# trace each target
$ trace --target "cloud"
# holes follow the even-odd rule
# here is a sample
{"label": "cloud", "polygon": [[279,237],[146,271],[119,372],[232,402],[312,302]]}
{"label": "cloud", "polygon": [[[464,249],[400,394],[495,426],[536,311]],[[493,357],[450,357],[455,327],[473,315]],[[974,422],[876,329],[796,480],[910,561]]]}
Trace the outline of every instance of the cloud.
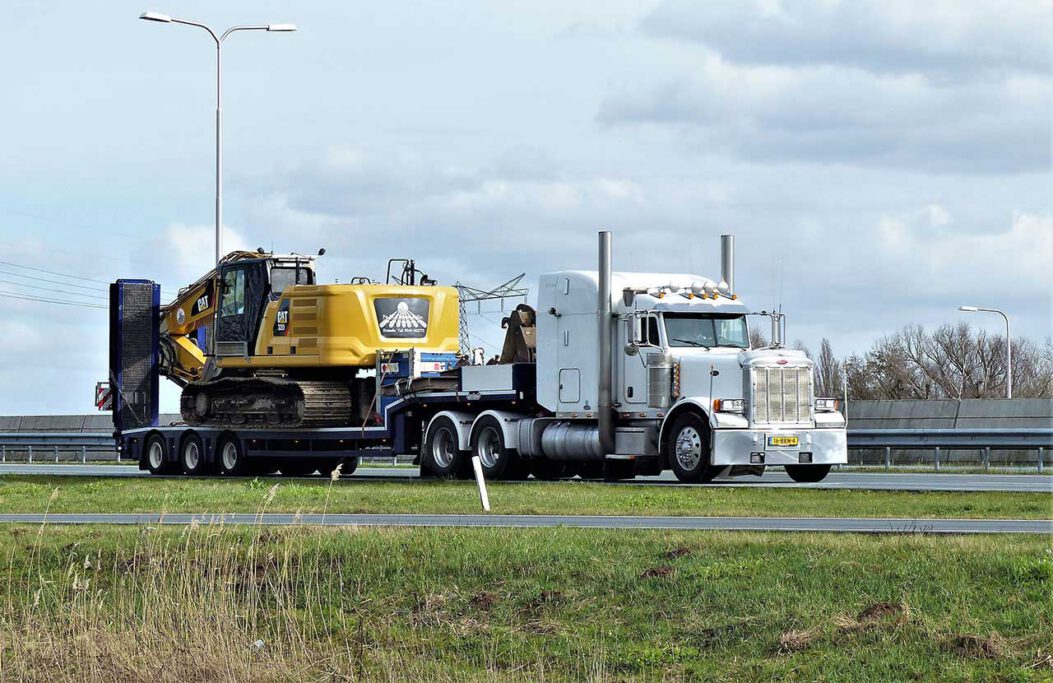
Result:
{"label": "cloud", "polygon": [[702,154],[718,153],[755,162],[806,161],[810,163],[835,163],[963,173],[1016,173],[1048,170],[1050,163],[1050,114],[1053,98],[1051,80],[1026,74],[996,82],[976,81],[937,85],[916,74],[876,74],[856,69],[825,67],[742,66],[713,55],[702,55],[692,72],[667,77],[658,83],[640,83],[609,93],[600,104],[596,119],[605,126],[650,126],[667,132],[675,140]]}
{"label": "cloud", "polygon": [[1049,74],[1050,62],[1051,3],[1047,0],[936,0],[928,2],[909,0],[710,0],[665,0],[641,22],[650,35],[703,44],[733,62],[747,64],[815,65],[849,66],[880,73],[926,73],[938,79],[1002,75],[1008,73]]}

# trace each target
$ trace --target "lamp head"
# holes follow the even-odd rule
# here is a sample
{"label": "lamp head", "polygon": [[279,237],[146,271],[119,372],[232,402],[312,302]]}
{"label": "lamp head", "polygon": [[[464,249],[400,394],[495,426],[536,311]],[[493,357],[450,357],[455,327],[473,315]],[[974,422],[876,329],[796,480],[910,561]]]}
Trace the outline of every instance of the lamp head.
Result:
{"label": "lamp head", "polygon": [[976,312],[979,310],[978,307],[972,306],[968,306],[964,305],[959,307],[959,310],[965,312]]}
{"label": "lamp head", "polygon": [[266,28],[267,31],[272,32],[294,32],[298,30],[294,24],[269,24]]}
{"label": "lamp head", "polygon": [[164,23],[171,23],[172,21],[171,16],[155,12],[146,12],[139,16],[141,20],[154,21]]}

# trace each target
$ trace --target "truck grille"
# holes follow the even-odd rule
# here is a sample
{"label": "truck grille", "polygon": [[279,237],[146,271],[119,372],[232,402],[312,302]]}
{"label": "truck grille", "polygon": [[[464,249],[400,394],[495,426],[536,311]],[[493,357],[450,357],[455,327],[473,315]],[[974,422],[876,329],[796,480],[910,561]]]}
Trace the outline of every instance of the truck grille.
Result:
{"label": "truck grille", "polygon": [[753,421],[758,424],[803,423],[811,421],[812,392],[812,372],[810,367],[759,366],[752,368],[752,393]]}

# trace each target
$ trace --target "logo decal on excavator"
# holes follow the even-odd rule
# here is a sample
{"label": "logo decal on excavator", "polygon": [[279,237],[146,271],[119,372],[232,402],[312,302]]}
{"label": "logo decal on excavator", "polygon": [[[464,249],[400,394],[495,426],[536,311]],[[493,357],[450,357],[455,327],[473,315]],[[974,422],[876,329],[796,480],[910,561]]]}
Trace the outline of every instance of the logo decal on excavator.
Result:
{"label": "logo decal on excavator", "polygon": [[283,299],[275,315],[273,330],[273,336],[287,336],[289,328],[289,321],[290,299]]}
{"label": "logo decal on excavator", "polygon": [[378,298],[373,301],[381,335],[387,338],[423,338],[427,335],[428,317],[430,303],[427,299],[403,297],[404,298]]}

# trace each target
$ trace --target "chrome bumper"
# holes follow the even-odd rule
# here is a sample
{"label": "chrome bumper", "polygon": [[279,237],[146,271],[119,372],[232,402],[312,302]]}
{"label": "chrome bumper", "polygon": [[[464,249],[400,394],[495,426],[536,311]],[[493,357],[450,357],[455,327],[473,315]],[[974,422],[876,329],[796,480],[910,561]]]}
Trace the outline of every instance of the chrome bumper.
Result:
{"label": "chrome bumper", "polygon": [[[847,464],[847,432],[842,429],[805,429],[793,431],[750,430],[736,429],[713,429],[712,434],[712,465],[752,465],[821,464]],[[798,436],[799,444],[795,447],[768,447],[768,436]],[[802,463],[802,454],[811,453],[810,463]],[[755,462],[758,453],[763,453],[763,462]]]}

